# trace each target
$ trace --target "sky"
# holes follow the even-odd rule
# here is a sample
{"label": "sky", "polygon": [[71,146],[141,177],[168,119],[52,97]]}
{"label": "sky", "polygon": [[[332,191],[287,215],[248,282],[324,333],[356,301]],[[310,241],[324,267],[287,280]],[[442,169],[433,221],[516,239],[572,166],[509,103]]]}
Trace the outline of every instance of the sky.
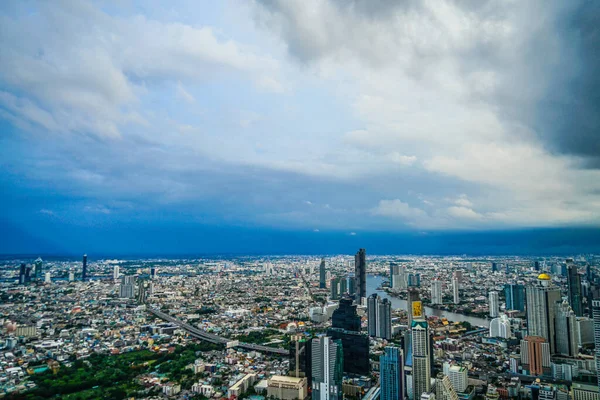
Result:
{"label": "sky", "polygon": [[377,253],[515,253],[600,251],[600,2],[590,1],[422,0],[245,0],[203,1],[67,0],[45,1],[0,1],[0,233],[0,253],[73,253],[134,254],[235,252],[316,253],[353,252],[360,246]]}

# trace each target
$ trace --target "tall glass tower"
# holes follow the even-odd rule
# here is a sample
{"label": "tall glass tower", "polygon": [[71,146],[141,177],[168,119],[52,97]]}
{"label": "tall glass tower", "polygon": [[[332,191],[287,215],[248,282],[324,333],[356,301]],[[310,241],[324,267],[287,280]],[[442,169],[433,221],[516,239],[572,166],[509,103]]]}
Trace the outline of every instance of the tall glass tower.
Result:
{"label": "tall glass tower", "polygon": [[405,398],[404,371],[404,359],[402,349],[394,346],[386,346],[384,353],[380,358],[380,385],[381,389],[380,400],[399,400]]}
{"label": "tall glass tower", "polygon": [[321,289],[325,289],[326,287],[326,276],[325,259],[322,259],[320,265],[319,273],[320,275],[319,286]]}
{"label": "tall glass tower", "polygon": [[343,374],[343,353],[341,341],[332,339],[326,336],[322,336],[312,340],[312,400],[342,400],[343,396],[342,390]]}
{"label": "tall glass tower", "polygon": [[356,295],[355,299],[358,304],[363,304],[363,299],[366,299],[366,249],[359,249],[355,256],[355,277],[356,283],[355,285]]}
{"label": "tall glass tower", "polygon": [[576,316],[583,316],[582,292],[581,279],[578,270],[577,266],[573,263],[567,263],[567,272],[568,294],[569,303],[574,312]]}
{"label": "tall glass tower", "polygon": [[85,254],[83,255],[82,266],[82,281],[85,281],[87,278],[87,254]]}

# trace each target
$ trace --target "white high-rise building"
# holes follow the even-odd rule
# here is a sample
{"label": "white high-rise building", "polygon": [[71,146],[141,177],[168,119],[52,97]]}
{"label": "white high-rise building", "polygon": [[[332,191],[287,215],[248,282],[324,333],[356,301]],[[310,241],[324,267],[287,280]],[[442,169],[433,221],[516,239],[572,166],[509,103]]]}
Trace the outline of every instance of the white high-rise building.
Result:
{"label": "white high-rise building", "polygon": [[73,282],[75,280],[75,276],[74,272],[69,272],[68,278],[69,282]]}
{"label": "white high-rise building", "polygon": [[489,332],[490,337],[499,337],[507,339],[512,336],[511,327],[511,323],[508,317],[504,313],[500,317],[492,319],[490,323]]}
{"label": "white high-rise building", "polygon": [[458,304],[460,303],[459,290],[459,280],[457,276],[453,276],[452,280],[453,296],[453,300],[454,304]]}
{"label": "white high-rise building", "polygon": [[113,269],[113,280],[118,280],[120,275],[120,269],[119,265],[115,265]]}
{"label": "white high-rise building", "polygon": [[498,292],[494,291],[490,291],[489,294],[489,313],[490,317],[495,318],[499,316],[499,299]]}
{"label": "white high-rise building", "polygon": [[119,290],[119,297],[124,298],[134,298],[135,294],[135,286],[136,276],[131,276],[123,275],[121,278],[121,282]]}
{"label": "white high-rise building", "polygon": [[51,276],[50,272],[46,272],[45,275],[45,283],[51,283]]}
{"label": "white high-rise building", "polygon": [[341,400],[343,397],[342,389],[343,369],[343,353],[341,341],[335,341],[325,335],[312,340],[311,352],[312,354],[312,400]]}
{"label": "white high-rise building", "polygon": [[600,300],[592,300],[592,307],[594,330],[595,352],[595,360],[597,372],[599,390],[600,388]]}
{"label": "white high-rise building", "polygon": [[420,398],[422,394],[430,392],[431,388],[430,342],[428,324],[426,320],[421,318],[413,318],[411,328],[411,342],[413,354],[413,368],[412,372],[413,378],[413,398],[416,399]]}
{"label": "white high-rise building", "polygon": [[453,365],[448,368],[447,375],[455,391],[461,393],[465,391],[468,385],[468,372],[466,367],[459,365]]}
{"label": "white high-rise building", "polygon": [[526,287],[527,326],[528,336],[536,336],[544,338],[549,342],[550,351],[554,353],[555,345],[555,309],[554,305],[561,300],[561,293],[560,289],[552,284],[551,278],[547,273],[543,273],[538,276],[538,283]]}
{"label": "white high-rise building", "polygon": [[390,287],[395,290],[399,290],[406,289],[407,287],[406,274],[406,270],[404,266],[396,265],[394,264],[390,266],[390,272],[391,276],[390,283]]}
{"label": "white high-rise building", "polygon": [[437,278],[432,281],[431,286],[431,304],[434,305],[438,305],[443,304],[442,282],[438,279]]}

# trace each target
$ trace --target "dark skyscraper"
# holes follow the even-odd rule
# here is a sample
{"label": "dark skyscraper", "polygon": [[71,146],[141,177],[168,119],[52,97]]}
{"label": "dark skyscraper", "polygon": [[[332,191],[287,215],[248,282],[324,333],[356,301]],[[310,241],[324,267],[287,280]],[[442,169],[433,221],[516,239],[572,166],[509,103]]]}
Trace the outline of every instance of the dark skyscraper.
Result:
{"label": "dark skyscraper", "polygon": [[540,263],[539,261],[535,261],[534,264],[534,269],[535,271],[539,271],[540,269]]}
{"label": "dark skyscraper", "polygon": [[31,267],[27,266],[25,271],[25,275],[24,279],[25,283],[29,283],[31,280]]}
{"label": "dark skyscraper", "polygon": [[85,254],[83,255],[82,268],[82,281],[85,281],[87,278],[87,254]]}
{"label": "dark skyscraper", "polygon": [[496,262],[492,262],[492,272],[497,272],[498,270],[498,264]]}
{"label": "dark skyscraper", "polygon": [[312,340],[299,336],[292,337],[292,341],[290,344],[290,371],[288,375],[296,377],[306,377],[308,382],[308,387],[311,387],[312,381],[312,352],[311,348]]}
{"label": "dark skyscraper", "polygon": [[335,277],[330,280],[330,299],[333,300],[338,300],[340,297],[340,279],[337,277]]}
{"label": "dark skyscraper", "polygon": [[526,300],[525,293],[525,289],[523,285],[515,284],[506,284],[505,287],[506,310],[517,310],[523,312],[525,311],[525,304]]}
{"label": "dark skyscraper", "polygon": [[348,297],[343,297],[339,303],[339,307],[333,312],[332,319],[332,327],[342,329],[348,331],[360,332],[361,328],[361,319],[357,312],[357,306],[353,304],[352,299]]}
{"label": "dark skyscraper", "polygon": [[23,262],[20,266],[19,275],[19,284],[25,284],[26,268],[26,266]]}
{"label": "dark skyscraper", "polygon": [[35,262],[35,273],[34,271],[35,280],[38,280],[43,278],[43,262],[41,258],[37,258]]}
{"label": "dark skyscraper", "polygon": [[366,299],[366,249],[360,249],[355,256],[355,277],[356,281],[355,286],[356,294],[355,299],[358,304],[362,304],[364,299]]}
{"label": "dark skyscraper", "polygon": [[320,262],[320,267],[319,271],[320,275],[319,287],[322,289],[325,289],[326,287],[326,276],[325,259],[322,259],[321,264]]}
{"label": "dark skyscraper", "polygon": [[357,305],[353,304],[352,299],[347,297],[341,299],[338,309],[335,310],[332,316],[332,327],[327,330],[327,336],[332,338],[341,340],[344,351],[344,372],[354,374],[365,375],[369,375],[369,339],[367,335],[361,333],[361,321],[360,317],[357,313]]}
{"label": "dark skyscraper", "polygon": [[150,277],[153,281],[156,277],[156,267],[151,267],[150,272]]}
{"label": "dark skyscraper", "polygon": [[577,266],[573,263],[567,263],[567,270],[568,294],[569,303],[576,316],[583,316],[582,290],[581,281]]}

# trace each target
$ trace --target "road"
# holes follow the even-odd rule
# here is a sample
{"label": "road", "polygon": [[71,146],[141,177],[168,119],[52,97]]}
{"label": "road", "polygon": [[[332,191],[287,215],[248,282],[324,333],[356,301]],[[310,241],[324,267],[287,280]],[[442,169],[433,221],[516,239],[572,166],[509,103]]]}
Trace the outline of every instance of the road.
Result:
{"label": "road", "polygon": [[[233,340],[225,338],[212,334],[188,324],[172,316],[150,306],[147,307],[149,312],[162,319],[178,326],[186,331],[191,335],[200,339],[213,343],[225,345]],[[285,349],[271,347],[254,344],[240,342],[235,347],[263,352],[273,353],[283,355],[289,355],[289,351]]]}

